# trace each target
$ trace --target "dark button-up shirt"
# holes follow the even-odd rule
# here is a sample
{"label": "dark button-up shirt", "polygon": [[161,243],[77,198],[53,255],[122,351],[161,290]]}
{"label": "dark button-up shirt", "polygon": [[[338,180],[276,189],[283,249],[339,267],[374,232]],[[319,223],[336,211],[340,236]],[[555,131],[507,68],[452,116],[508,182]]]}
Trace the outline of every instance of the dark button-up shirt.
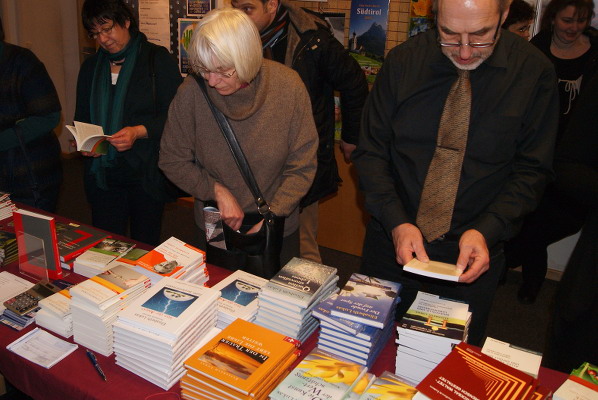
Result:
{"label": "dark button-up shirt", "polygon": [[[534,209],[546,183],[552,178],[551,163],[558,117],[558,99],[555,73],[553,67],[543,54],[525,41],[503,30],[492,55],[471,73],[472,103],[468,141],[449,235],[459,235],[469,229],[476,229],[483,234],[490,248],[498,242],[512,237],[523,216]],[[424,181],[434,153],[441,112],[451,85],[457,78],[456,66],[442,53],[436,41],[436,31],[427,31],[389,51],[364,109],[359,145],[353,157],[359,173],[360,185],[366,196],[366,209],[389,231],[403,223],[415,223]]]}

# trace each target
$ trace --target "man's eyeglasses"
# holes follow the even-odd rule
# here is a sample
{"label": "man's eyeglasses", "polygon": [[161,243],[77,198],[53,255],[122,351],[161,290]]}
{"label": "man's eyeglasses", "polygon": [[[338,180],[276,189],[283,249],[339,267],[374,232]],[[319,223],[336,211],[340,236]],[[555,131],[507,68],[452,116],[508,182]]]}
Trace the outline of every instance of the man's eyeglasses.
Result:
{"label": "man's eyeglasses", "polygon": [[234,69],[230,72],[216,71],[211,71],[203,67],[197,67],[197,69],[204,78],[207,79],[211,73],[215,74],[220,77],[223,78],[231,78],[236,73],[236,69]]}
{"label": "man's eyeglasses", "polygon": [[487,48],[493,46],[496,42],[499,30],[501,26],[501,22],[500,19],[495,32],[493,38],[491,42],[472,42],[468,43],[454,42],[442,42],[439,36],[438,41],[441,47],[455,47],[468,46],[472,48]]}
{"label": "man's eyeglasses", "polygon": [[90,32],[88,33],[88,37],[93,40],[95,40],[101,35],[106,35],[106,36],[111,34],[113,29],[115,25],[115,23],[114,23],[109,27],[100,29],[99,31],[95,32]]}

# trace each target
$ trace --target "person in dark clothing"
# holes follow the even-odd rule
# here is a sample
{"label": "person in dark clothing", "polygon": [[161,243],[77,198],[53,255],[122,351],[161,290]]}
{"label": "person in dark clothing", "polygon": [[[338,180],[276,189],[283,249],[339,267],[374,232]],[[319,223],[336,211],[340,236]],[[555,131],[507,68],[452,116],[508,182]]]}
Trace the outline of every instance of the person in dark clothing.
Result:
{"label": "person in dark clothing", "polygon": [[501,28],[511,31],[527,40],[530,38],[530,27],[534,20],[535,14],[533,7],[529,3],[524,0],[513,0],[509,8],[509,13]]}
{"label": "person in dark clothing", "polygon": [[157,166],[159,145],[169,106],[182,80],[177,64],[165,48],[149,43],[144,34],[140,32],[131,10],[122,0],[85,0],[82,11],[83,24],[90,37],[97,41],[99,49],[95,55],[87,59],[81,67],[78,78],[75,120],[102,126],[110,144],[106,155],[85,152],[85,190],[92,209],[92,221],[94,226],[153,245],[159,244],[162,213],[165,199],[163,195],[164,189],[154,177],[161,173]]}
{"label": "person in dark clothing", "polygon": [[0,22],[0,191],[9,192],[12,200],[52,212],[56,209],[62,177],[59,142],[53,130],[59,122],[61,108],[57,92],[43,63],[29,50],[6,42],[1,19]]}
{"label": "person in dark clothing", "polygon": [[319,136],[318,165],[315,179],[309,191],[301,201],[300,228],[300,245],[301,257],[321,263],[321,259],[316,239],[318,223],[318,202],[328,196],[337,192],[340,181],[334,151],[335,116],[334,111],[334,91],[339,91],[342,117],[342,139],[340,144],[346,162],[350,162],[350,155],[357,143],[361,111],[368,93],[368,86],[364,74],[359,65],[333,36],[325,21],[312,13],[298,7],[285,0],[233,0],[232,5],[246,13],[253,21],[260,32],[265,58],[272,59],[284,64],[298,72],[308,91],[311,100],[312,110]]}
{"label": "person in dark clothing", "polygon": [[[558,100],[554,68],[541,52],[514,34],[499,28],[508,11],[508,2],[493,0],[439,0],[436,4],[437,29],[420,34],[391,50],[385,60],[364,108],[359,144],[353,155],[367,210],[372,214],[364,242],[361,273],[403,283],[397,317],[401,318],[420,290],[467,302],[472,313],[468,342],[479,345],[483,340],[487,319],[504,265],[503,242],[514,236],[523,217],[535,207],[547,182],[552,178],[551,166],[557,119]],[[457,148],[438,143],[440,123],[448,93],[461,75],[468,75],[461,71],[468,71],[471,90],[469,120],[455,125],[466,128],[466,146],[462,146],[462,164],[455,172],[457,180],[452,187],[456,192],[452,201],[441,202],[444,207],[422,207],[429,170],[438,153],[451,153]],[[454,264],[463,272],[458,282],[437,280],[403,272],[402,266],[415,257],[423,262],[431,260]],[[449,224],[436,238],[426,234],[420,217],[425,213],[428,221],[440,216]],[[454,113],[466,107],[456,107],[446,118],[452,122]]]}
{"label": "person in dark clothing", "polygon": [[595,75],[587,84],[571,117],[567,128],[555,157],[555,170],[557,178],[554,184],[555,188],[573,199],[576,203],[585,205],[588,210],[579,239],[567,264],[554,298],[552,318],[545,347],[543,362],[544,366],[568,373],[586,361],[596,364],[598,360],[598,348],[594,346],[595,334],[598,330],[598,270],[598,181],[598,134],[598,75]]}
{"label": "person in dark clothing", "polygon": [[[570,115],[580,103],[587,84],[598,73],[598,38],[597,31],[589,26],[594,7],[592,0],[552,0],[547,7],[543,16],[540,33],[531,40],[553,63],[557,72],[560,100],[559,122],[555,152],[560,152],[560,146],[567,132]],[[537,209],[527,217],[519,235],[506,245],[507,266],[513,268],[521,265],[523,282],[517,294],[518,300],[524,304],[534,303],[545,277],[548,263],[547,246],[579,231],[584,223],[588,208],[559,190],[553,185],[549,185]]]}

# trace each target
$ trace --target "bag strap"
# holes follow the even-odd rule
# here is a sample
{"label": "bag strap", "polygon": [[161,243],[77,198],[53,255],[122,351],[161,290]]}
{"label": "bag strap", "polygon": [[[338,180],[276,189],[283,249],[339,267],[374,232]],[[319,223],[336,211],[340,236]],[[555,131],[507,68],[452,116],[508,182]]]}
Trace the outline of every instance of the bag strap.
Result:
{"label": "bag strap", "polygon": [[199,86],[225,138],[237,165],[247,185],[253,194],[257,207],[258,211],[262,216],[272,218],[272,213],[268,204],[258,186],[250,167],[231,126],[228,120],[224,115],[211,101],[208,94],[204,79],[195,74],[191,74],[195,79]]}

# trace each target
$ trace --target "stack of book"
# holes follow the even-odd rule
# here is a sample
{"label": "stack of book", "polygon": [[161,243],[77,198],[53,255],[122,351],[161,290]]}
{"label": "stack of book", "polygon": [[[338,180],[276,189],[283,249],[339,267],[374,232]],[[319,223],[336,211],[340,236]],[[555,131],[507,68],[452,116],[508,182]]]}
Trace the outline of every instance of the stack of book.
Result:
{"label": "stack of book", "polygon": [[429,399],[442,400],[480,399],[491,400],[511,400],[546,399],[546,393],[551,393],[539,385],[538,381],[529,375],[481,353],[478,349],[461,341],[416,387],[418,392],[412,399],[417,400],[425,400]]}
{"label": "stack of book", "polygon": [[418,383],[447,356],[455,345],[467,340],[468,329],[471,316],[468,304],[419,291],[415,300],[407,312],[400,321],[397,327],[398,338],[395,342],[398,344],[395,373],[403,379]]}
{"label": "stack of book", "polygon": [[73,267],[76,273],[90,278],[103,272],[111,267],[111,263],[117,259],[123,256],[135,247],[134,243],[122,241],[110,238],[106,238],[85,251],[75,259]]}
{"label": "stack of book", "polygon": [[173,386],[185,373],[183,363],[195,349],[196,344],[215,326],[217,318],[216,303],[220,293],[216,290],[195,284],[166,277],[153,286],[126,309],[122,311],[114,325],[114,347],[117,364],[166,390]]}
{"label": "stack of book", "polygon": [[258,295],[259,303],[258,311],[255,319],[255,323],[290,337],[303,341],[317,329],[318,321],[312,314],[312,310],[321,300],[338,291],[337,283],[339,278],[337,274],[337,269],[304,259],[293,258],[268,282],[264,286]]}
{"label": "stack of book", "polygon": [[149,278],[126,266],[119,265],[83,282],[70,288],[74,341],[105,356],[109,356],[113,351],[113,335],[112,326],[119,312],[146,291],[150,284]]}
{"label": "stack of book", "polygon": [[217,284],[211,287],[221,292],[221,296],[218,300],[218,317],[217,328],[223,329],[231,323],[237,318],[252,322],[255,318],[258,306],[258,294],[260,289],[269,281],[265,279],[241,270],[237,270]]}
{"label": "stack of book", "polygon": [[66,223],[56,222],[56,228],[57,242],[61,266],[65,270],[73,271],[75,259],[87,250],[109,236],[108,233],[89,226],[72,223]]}
{"label": "stack of book", "polygon": [[12,263],[17,261],[18,257],[18,251],[16,237],[14,233],[6,231],[0,230],[0,266]]}
{"label": "stack of book", "polygon": [[182,399],[266,399],[272,390],[288,373],[290,367],[299,355],[299,341],[244,320],[237,319],[210,340],[184,362],[187,373],[181,380]]}
{"label": "stack of book", "polygon": [[565,382],[558,388],[554,394],[554,400],[594,400],[598,398],[598,367],[588,362],[584,362],[581,366],[573,370]]}
{"label": "stack of book", "polygon": [[368,367],[372,366],[380,352],[383,348],[394,330],[394,306],[388,312],[388,319],[383,329],[377,328],[331,315],[331,310],[338,295],[334,294],[318,304],[313,310],[313,315],[320,320],[320,331],[318,339],[318,346],[322,349],[343,357],[357,363]]}
{"label": "stack of book", "polygon": [[71,301],[70,288],[66,288],[39,301],[40,308],[35,315],[36,324],[54,332],[66,338],[73,336],[73,322],[71,310]]}
{"label": "stack of book", "polygon": [[409,382],[405,382],[398,376],[388,371],[384,371],[380,377],[376,377],[370,385],[366,389],[358,400],[394,399],[403,399],[407,400],[413,398],[417,392],[414,384]]}
{"label": "stack of book", "polygon": [[208,273],[205,262],[205,252],[190,245],[174,237],[171,237],[138,259],[135,268],[138,271],[150,277],[153,286],[164,277],[169,277],[187,282],[195,283],[201,285],[208,281]]}
{"label": "stack of book", "polygon": [[308,398],[331,399],[345,400],[353,392],[353,388],[359,383],[367,371],[366,367],[325,351],[317,347],[310,352],[270,394],[270,400],[299,400]]}
{"label": "stack of book", "polygon": [[346,358],[362,365],[371,366],[393,332],[395,311],[400,299],[401,284],[360,274],[354,273],[337,296],[332,296],[319,304],[314,310],[314,316],[321,319],[321,328],[317,346],[323,349]]}
{"label": "stack of book", "polygon": [[12,217],[13,212],[18,208],[12,202],[10,198],[10,193],[0,191],[0,221]]}

